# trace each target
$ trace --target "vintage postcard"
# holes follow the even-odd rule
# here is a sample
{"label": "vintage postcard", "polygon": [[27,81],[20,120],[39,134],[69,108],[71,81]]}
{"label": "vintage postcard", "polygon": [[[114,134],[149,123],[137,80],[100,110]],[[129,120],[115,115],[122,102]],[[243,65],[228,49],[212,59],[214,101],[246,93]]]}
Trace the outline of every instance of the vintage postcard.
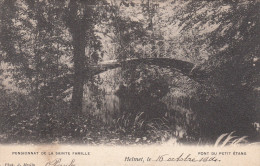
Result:
{"label": "vintage postcard", "polygon": [[0,166],[84,166],[93,165],[120,166],[151,165],[236,166],[260,166],[260,11],[260,0],[103,0],[0,0]]}

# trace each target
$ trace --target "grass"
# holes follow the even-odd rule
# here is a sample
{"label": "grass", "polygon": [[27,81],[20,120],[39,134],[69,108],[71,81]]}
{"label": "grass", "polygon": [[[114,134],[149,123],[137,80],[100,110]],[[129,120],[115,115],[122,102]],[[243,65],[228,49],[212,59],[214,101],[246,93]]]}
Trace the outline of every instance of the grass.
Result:
{"label": "grass", "polygon": [[121,134],[121,135],[130,136],[134,138],[134,143],[161,143],[169,139],[173,136],[172,131],[173,129],[170,128],[167,120],[163,118],[161,118],[147,119],[146,116],[145,112],[140,112],[138,113],[126,113],[121,116],[114,121],[114,128],[117,132]]}
{"label": "grass", "polygon": [[234,146],[244,144],[249,142],[246,140],[248,137],[249,136],[244,136],[240,137],[232,135],[235,133],[234,131],[230,133],[226,133],[219,136],[216,141],[214,145],[214,147],[219,147],[230,146]]}

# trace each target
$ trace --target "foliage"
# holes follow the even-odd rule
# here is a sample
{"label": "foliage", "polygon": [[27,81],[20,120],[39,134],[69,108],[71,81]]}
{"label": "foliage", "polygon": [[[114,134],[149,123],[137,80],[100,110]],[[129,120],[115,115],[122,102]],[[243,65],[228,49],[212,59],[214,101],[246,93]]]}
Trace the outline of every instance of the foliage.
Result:
{"label": "foliage", "polygon": [[[226,1],[206,1],[184,0],[158,1],[142,0],[138,1],[128,0],[115,1],[75,0],[64,1],[60,0],[1,0],[0,5],[0,60],[5,69],[1,69],[0,86],[1,142],[35,141],[46,142],[70,142],[95,143],[119,142],[146,143],[165,141],[172,138],[182,142],[212,141],[222,133],[229,133],[236,130],[239,137],[233,137],[233,133],[220,136],[215,145],[223,146],[243,142],[245,138],[240,136],[246,135],[250,138],[256,138],[258,134],[253,124],[259,121],[256,110],[259,94],[260,34],[259,27],[260,5],[259,1],[250,0]],[[180,71],[164,67],[157,67],[150,64],[139,63],[134,65],[126,64],[119,69],[114,70],[92,77],[93,70],[98,63],[108,60],[124,61],[129,58],[148,58],[165,57],[193,63],[194,67],[188,75],[183,75]],[[18,90],[9,91],[6,85],[7,81],[14,82]],[[108,125],[96,112],[113,119],[113,123]]]}

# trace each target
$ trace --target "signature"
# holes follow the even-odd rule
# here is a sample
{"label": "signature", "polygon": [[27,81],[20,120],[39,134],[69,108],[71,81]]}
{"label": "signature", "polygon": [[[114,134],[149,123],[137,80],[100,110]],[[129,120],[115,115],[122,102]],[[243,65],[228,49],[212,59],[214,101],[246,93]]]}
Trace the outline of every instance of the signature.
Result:
{"label": "signature", "polygon": [[71,162],[67,163],[62,163],[62,159],[60,158],[58,158],[54,160],[46,163],[45,166],[75,166],[75,159],[72,159]]}

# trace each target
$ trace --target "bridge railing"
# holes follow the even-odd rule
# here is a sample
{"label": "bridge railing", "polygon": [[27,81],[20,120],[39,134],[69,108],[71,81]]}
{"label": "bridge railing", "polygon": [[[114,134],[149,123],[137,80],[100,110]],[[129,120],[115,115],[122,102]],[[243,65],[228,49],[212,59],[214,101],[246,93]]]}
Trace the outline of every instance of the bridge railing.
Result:
{"label": "bridge railing", "polygon": [[125,46],[119,46],[118,43],[112,43],[112,46],[109,51],[109,55],[110,54],[118,56],[115,58],[119,59],[123,57],[119,57],[123,55],[126,57],[130,57],[134,58],[132,54],[139,55],[143,58],[154,57],[168,57],[173,54],[173,51],[171,43],[168,41],[160,40],[156,40],[154,44],[150,43],[144,44],[146,45],[137,44],[133,42]]}

